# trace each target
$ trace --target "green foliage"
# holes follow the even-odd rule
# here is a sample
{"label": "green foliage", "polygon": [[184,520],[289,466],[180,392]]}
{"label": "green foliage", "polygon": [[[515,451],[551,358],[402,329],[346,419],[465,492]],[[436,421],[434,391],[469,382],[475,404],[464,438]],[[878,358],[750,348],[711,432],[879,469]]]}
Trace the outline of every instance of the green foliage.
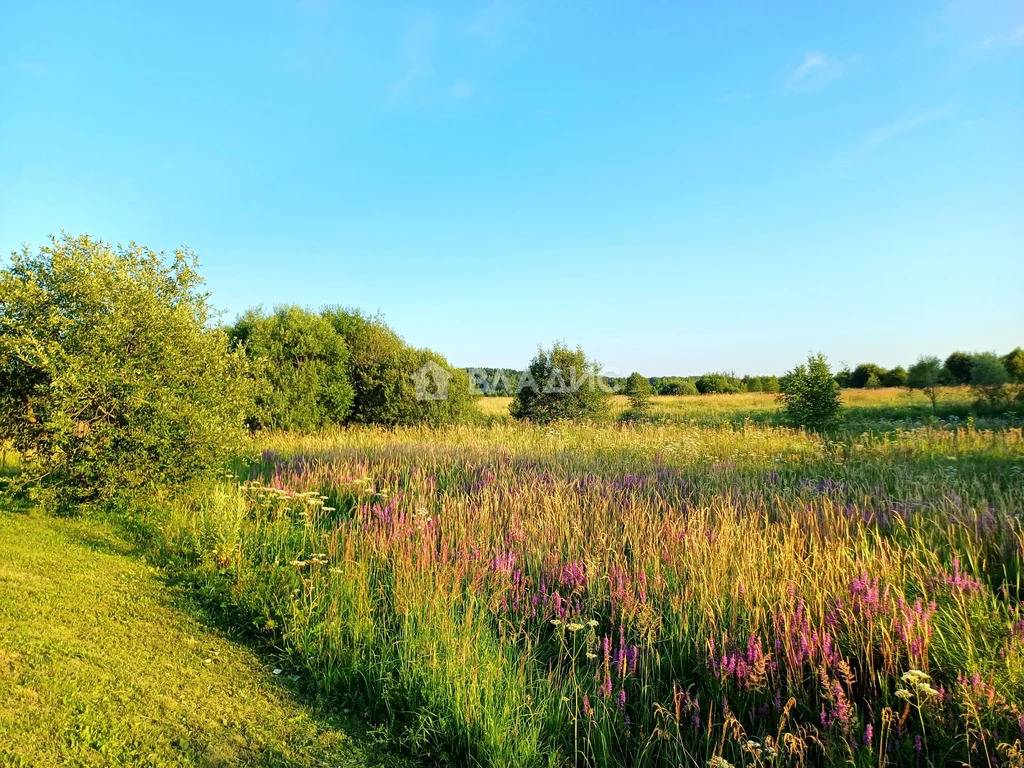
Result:
{"label": "green foliage", "polygon": [[945,373],[945,383],[953,385],[966,385],[971,383],[971,372],[976,355],[961,351],[956,351],[948,356],[943,366],[943,370]]}
{"label": "green foliage", "polygon": [[1024,383],[1024,349],[1017,347],[1002,358],[1003,365],[1006,369],[1011,381],[1015,383]]}
{"label": "green foliage", "polygon": [[600,376],[600,364],[587,358],[582,348],[572,349],[562,343],[556,342],[549,351],[540,348],[519,381],[516,395],[510,407],[510,413],[516,419],[544,423],[561,420],[576,420],[596,417],[606,412],[609,392]]}
{"label": "green foliage", "polygon": [[633,372],[627,379],[623,392],[629,399],[631,408],[638,411],[642,411],[649,408],[652,392],[652,387],[649,380],[637,372]]}
{"label": "green foliage", "polygon": [[902,387],[906,386],[908,373],[902,366],[898,366],[886,372],[881,378],[882,385],[886,387]]}
{"label": "green foliage", "polygon": [[344,422],[352,406],[353,389],[348,377],[349,353],[344,339],[328,319],[295,307],[281,307],[268,316],[259,310],[251,310],[241,317],[228,333],[234,347],[241,347],[252,360],[257,361],[266,385],[259,392],[251,422],[252,426],[278,429],[309,430]]}
{"label": "green foliage", "polygon": [[698,377],[695,382],[695,386],[700,394],[713,394],[715,393],[726,394],[736,393],[740,391],[739,380],[732,376],[722,373],[707,373]]}
{"label": "green foliage", "polygon": [[938,357],[932,356],[923,356],[909,369],[907,379],[907,388],[923,391],[930,399],[934,413],[937,403],[938,389],[942,382],[944,372],[944,368]]}
{"label": "green foliage", "polygon": [[886,374],[886,369],[873,363],[858,364],[850,376],[849,386],[853,388],[866,388],[871,387],[876,388],[881,386],[882,377]]}
{"label": "green foliage", "polygon": [[1005,385],[1009,382],[1010,378],[1002,360],[993,353],[983,353],[975,356],[971,370],[971,386],[984,402],[991,406],[997,406],[1006,399]]}
{"label": "green foliage", "polygon": [[477,367],[465,369],[475,387],[474,393],[490,397],[510,397],[514,396],[520,375],[519,371],[507,368]]}
{"label": "green foliage", "polygon": [[853,374],[852,373],[848,366],[845,366],[836,373],[834,378],[842,389],[850,388]]}
{"label": "green foliage", "polygon": [[[354,391],[350,422],[391,426],[424,423],[434,425],[457,422],[468,418],[471,406],[470,381],[466,370],[452,368],[442,356],[431,351],[412,348],[379,317],[367,315],[355,309],[331,308],[322,313],[346,342],[350,356],[349,375]],[[418,392],[416,374],[429,364],[431,370],[424,373],[425,390]]]}
{"label": "green foliage", "polygon": [[656,377],[654,383],[654,388],[658,395],[697,395],[698,391],[692,379],[677,377]]}
{"label": "green foliage", "polygon": [[177,485],[213,473],[244,440],[244,416],[252,404],[245,354],[229,352],[225,333],[209,328],[213,315],[191,252],[177,251],[170,259],[141,246],[115,247],[87,236],[60,236],[34,254],[27,249],[12,255],[10,265],[0,272],[0,430],[33,459],[26,470],[59,505],[108,500],[145,490]]}
{"label": "green foliage", "polygon": [[799,365],[783,377],[779,399],[783,405],[783,410],[791,424],[821,431],[832,427],[837,422],[841,408],[839,386],[833,377],[826,359],[822,354],[809,357],[806,365]]}

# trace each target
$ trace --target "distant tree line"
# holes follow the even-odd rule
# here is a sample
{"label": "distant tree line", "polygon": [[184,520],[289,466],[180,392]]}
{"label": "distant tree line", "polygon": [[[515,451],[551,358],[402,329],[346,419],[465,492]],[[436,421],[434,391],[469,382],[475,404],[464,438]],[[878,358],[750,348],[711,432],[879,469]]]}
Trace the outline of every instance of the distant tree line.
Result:
{"label": "distant tree line", "polygon": [[[775,376],[748,376],[738,377],[733,374],[714,372],[690,377],[672,376],[645,377],[654,395],[726,394],[752,392],[775,394],[779,392],[779,378]],[[479,367],[465,369],[476,387],[476,394],[487,396],[512,397],[516,395],[522,371],[508,368]],[[605,377],[613,391],[625,394],[629,379],[641,374],[634,373],[629,377]]]}
{"label": "distant tree line", "polygon": [[[1003,375],[997,372],[1000,367],[1005,371],[1005,383],[1024,383],[1024,350],[1018,347],[1003,356],[990,352],[985,353],[957,351],[952,353],[944,361],[929,357],[929,369],[936,369],[937,386],[972,386],[977,384],[979,379],[989,379],[993,376],[999,378]],[[853,369],[843,368],[836,375],[836,379],[842,388],[907,387],[911,378],[910,371],[901,366],[887,369],[874,363],[861,363]],[[915,365],[920,365],[921,359]]]}

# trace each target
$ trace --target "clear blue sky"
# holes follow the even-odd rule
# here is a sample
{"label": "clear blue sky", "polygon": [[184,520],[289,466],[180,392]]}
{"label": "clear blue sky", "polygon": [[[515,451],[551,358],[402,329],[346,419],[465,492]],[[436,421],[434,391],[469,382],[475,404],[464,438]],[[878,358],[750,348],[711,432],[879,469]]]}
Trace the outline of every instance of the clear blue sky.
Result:
{"label": "clear blue sky", "polygon": [[460,365],[524,365],[539,343],[563,337],[618,370],[647,373],[782,372],[814,350],[837,362],[911,363],[920,353],[946,354],[956,348],[1005,351],[1024,342],[1024,2],[891,3],[603,2],[480,0],[473,2],[23,2],[0,0],[0,247],[4,253],[63,229],[168,250],[185,243],[199,253],[216,304],[234,314],[252,305],[341,303],[378,311],[413,344],[435,348]]}

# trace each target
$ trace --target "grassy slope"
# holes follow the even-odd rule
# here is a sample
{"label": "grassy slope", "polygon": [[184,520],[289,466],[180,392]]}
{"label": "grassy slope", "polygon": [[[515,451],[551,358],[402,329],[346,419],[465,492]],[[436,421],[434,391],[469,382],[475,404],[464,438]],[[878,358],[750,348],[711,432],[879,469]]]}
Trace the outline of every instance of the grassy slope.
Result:
{"label": "grassy slope", "polygon": [[283,681],[248,650],[210,629],[178,604],[150,567],[130,556],[129,546],[104,524],[87,520],[64,520],[0,511],[0,766],[228,766],[356,766],[397,764],[348,737],[342,727],[352,725],[328,719],[296,700]]}

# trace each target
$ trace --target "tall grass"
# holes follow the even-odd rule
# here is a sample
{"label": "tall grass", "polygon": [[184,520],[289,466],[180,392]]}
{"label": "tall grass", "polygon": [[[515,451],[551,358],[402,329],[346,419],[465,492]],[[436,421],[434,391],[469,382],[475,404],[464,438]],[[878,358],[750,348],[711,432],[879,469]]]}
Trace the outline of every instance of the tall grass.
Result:
{"label": "tall grass", "polygon": [[516,426],[347,430],[311,436],[272,436],[244,478],[176,507],[162,529],[168,552],[208,592],[271,637],[329,694],[357,703],[394,725],[411,746],[458,764],[502,766],[579,765],[755,765],[1019,763],[1024,720],[1024,614],[1020,606],[1024,531],[1024,438],[1019,430],[918,429],[831,443],[798,431],[749,425],[741,429],[671,425],[538,427]]}

